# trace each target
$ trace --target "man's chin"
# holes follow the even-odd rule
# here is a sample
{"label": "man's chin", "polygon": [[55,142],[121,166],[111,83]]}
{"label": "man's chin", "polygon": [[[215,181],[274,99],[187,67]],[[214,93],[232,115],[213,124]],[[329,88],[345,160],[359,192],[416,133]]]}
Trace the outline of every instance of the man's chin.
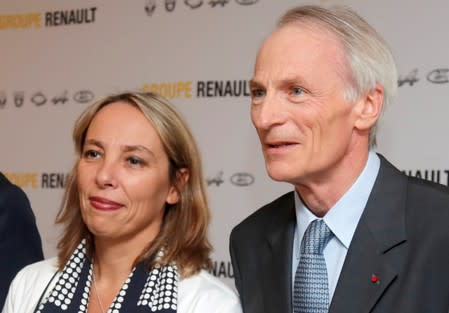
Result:
{"label": "man's chin", "polygon": [[267,172],[270,178],[275,181],[281,182],[285,182],[290,183],[295,180],[295,177],[292,172],[286,169],[280,169],[268,168],[267,166]]}

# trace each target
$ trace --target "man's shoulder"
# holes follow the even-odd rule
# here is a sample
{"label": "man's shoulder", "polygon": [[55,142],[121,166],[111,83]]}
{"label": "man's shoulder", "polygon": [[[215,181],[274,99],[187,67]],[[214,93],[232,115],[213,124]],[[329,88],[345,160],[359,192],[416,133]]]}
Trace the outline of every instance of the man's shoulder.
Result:
{"label": "man's shoulder", "polygon": [[449,187],[436,183],[422,179],[413,177],[408,177],[408,181],[407,204],[411,206],[415,206],[423,209],[422,214],[431,213],[429,214],[438,213],[443,213],[449,217]]}
{"label": "man's shoulder", "polygon": [[4,174],[0,171],[0,186],[5,185],[11,185],[10,181],[8,180]]}
{"label": "man's shoulder", "polygon": [[4,191],[13,192],[17,192],[18,188],[20,191],[20,188],[19,188],[10,181],[8,179],[1,171],[0,173],[0,186],[1,186],[0,190]]}
{"label": "man's shoulder", "polygon": [[446,199],[449,199],[449,187],[441,184],[426,180],[420,178],[412,177],[408,176],[408,180],[410,188],[414,191],[419,191],[419,193],[414,195],[418,196],[422,195],[424,193],[433,196],[442,197]]}
{"label": "man's shoulder", "polygon": [[385,158],[380,155],[381,159],[381,170],[379,175],[384,174],[382,183],[384,183],[388,180],[394,179],[393,180],[396,185],[399,181],[406,190],[406,197],[407,207],[420,206],[423,204],[430,204],[434,207],[440,205],[447,208],[449,211],[449,187],[427,180],[420,178],[409,176],[402,172],[391,164]]}
{"label": "man's shoulder", "polygon": [[245,233],[250,232],[263,232],[265,227],[278,217],[288,214],[290,208],[294,210],[294,193],[295,192],[291,191],[277,198],[271,202],[263,206],[250,215],[241,222],[236,226],[234,228],[232,232],[233,234],[237,234],[241,232]]}
{"label": "man's shoulder", "polygon": [[0,172],[0,207],[3,208],[7,206],[21,207],[22,206],[29,206],[29,202],[27,197],[24,191],[20,188],[12,183]]}

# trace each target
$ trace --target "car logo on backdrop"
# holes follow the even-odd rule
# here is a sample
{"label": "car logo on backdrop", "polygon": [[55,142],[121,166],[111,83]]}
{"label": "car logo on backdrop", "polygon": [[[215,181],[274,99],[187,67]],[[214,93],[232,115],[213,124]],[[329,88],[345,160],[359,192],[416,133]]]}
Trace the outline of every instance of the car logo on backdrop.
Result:
{"label": "car logo on backdrop", "polygon": [[14,93],[14,103],[16,107],[22,107],[22,104],[23,106],[25,96],[23,91],[19,91]]}
{"label": "car logo on backdrop", "polygon": [[[182,9],[189,10],[185,8],[187,7],[192,10],[197,9],[201,7],[207,7],[202,5],[206,3],[210,6],[209,7],[214,8],[218,7],[223,8],[229,4],[232,0],[184,0],[180,3],[185,5],[180,8]],[[156,11],[157,1],[155,0],[145,0],[144,9],[147,16],[152,17]],[[174,12],[177,5],[177,0],[163,0],[166,12],[170,13]],[[245,6],[249,6],[255,4],[259,2],[259,0],[236,0],[235,5]]]}
{"label": "car logo on backdrop", "polygon": [[[81,103],[83,104],[92,101],[94,98],[94,94],[91,90],[83,89],[76,92],[72,92],[68,89],[53,93],[49,92],[37,91],[31,94],[31,96],[25,96],[26,91],[15,91],[10,93],[4,90],[0,90],[0,110],[10,104],[7,98],[12,99],[12,106],[17,108],[21,108],[29,106],[44,107],[48,103],[52,103],[56,106],[57,105],[69,103]],[[51,94],[51,97],[46,95]]]}
{"label": "car logo on backdrop", "polygon": [[165,0],[165,7],[168,12],[172,12],[175,8],[176,4],[176,0]]}
{"label": "car logo on backdrop", "polygon": [[258,2],[258,0],[236,0],[237,3],[241,5],[250,5],[254,4]]}
{"label": "car logo on backdrop", "polygon": [[81,103],[87,103],[93,100],[94,96],[93,92],[89,90],[80,90],[74,94],[73,98],[76,102]]}
{"label": "car logo on backdrop", "polygon": [[[427,82],[434,84],[440,84],[438,85],[449,83],[449,68],[437,68],[428,72],[426,76]],[[399,87],[406,85],[413,86],[420,81],[417,67],[411,71],[405,76],[400,75],[397,82]]]}
{"label": "car logo on backdrop", "polygon": [[233,185],[240,186],[248,186],[254,183],[255,180],[253,175],[245,172],[238,172],[240,173],[236,173],[231,176],[230,180]]}
{"label": "car logo on backdrop", "polygon": [[[253,175],[247,172],[237,172],[235,173],[229,177],[229,182],[233,185],[239,187],[244,187],[252,185],[255,181],[255,179]],[[211,186],[214,185],[218,187],[226,182],[228,178],[226,178],[225,179],[224,171],[221,170],[218,172],[213,176],[209,176],[206,178],[206,182],[207,186]]]}
{"label": "car logo on backdrop", "polygon": [[203,2],[202,0],[184,0],[185,5],[189,6],[192,9],[196,9],[202,6]]}
{"label": "car logo on backdrop", "polygon": [[406,77],[399,76],[398,83],[398,87],[400,87],[405,84],[407,83],[411,86],[413,86],[413,84],[419,81],[418,77],[417,79],[418,69],[415,69],[405,76]]}
{"label": "car logo on backdrop", "polygon": [[156,4],[155,0],[146,0],[145,9],[145,11],[148,16],[152,16],[156,8]]}
{"label": "car logo on backdrop", "polygon": [[47,101],[47,99],[43,93],[39,91],[40,92],[37,92],[32,96],[31,101],[33,103],[37,106],[41,106],[45,104]]}
{"label": "car logo on backdrop", "polygon": [[223,171],[219,171],[214,177],[210,177],[206,178],[206,182],[208,186],[215,184],[217,187],[224,183],[223,175]]}
{"label": "car logo on backdrop", "polygon": [[228,2],[229,4],[229,0],[212,0],[208,2],[211,7],[214,7],[218,5],[221,5],[223,8]]}
{"label": "car logo on backdrop", "polygon": [[439,68],[441,69],[436,69],[430,72],[427,76],[427,80],[433,83],[441,84],[448,83],[449,81],[448,72],[449,74],[449,69],[445,68]]}
{"label": "car logo on backdrop", "polygon": [[68,92],[66,89],[63,94],[59,96],[54,96],[51,101],[52,101],[52,103],[56,105],[56,104],[60,103],[64,104],[69,100],[67,96]]}
{"label": "car logo on backdrop", "polygon": [[0,107],[1,109],[5,107],[7,100],[6,93],[3,91],[1,91],[0,94]]}

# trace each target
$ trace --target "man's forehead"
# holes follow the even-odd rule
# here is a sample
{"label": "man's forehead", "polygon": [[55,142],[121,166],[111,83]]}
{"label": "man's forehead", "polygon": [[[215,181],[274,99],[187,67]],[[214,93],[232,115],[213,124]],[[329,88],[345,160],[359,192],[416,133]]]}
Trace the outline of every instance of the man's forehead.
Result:
{"label": "man's forehead", "polygon": [[319,46],[329,45],[341,48],[342,46],[341,40],[330,30],[322,25],[315,23],[309,23],[295,22],[280,27],[274,31],[266,38],[258,52],[259,56],[264,50],[279,46],[283,46],[279,49],[283,49],[286,47],[292,47],[297,48],[302,46],[305,40],[309,44],[315,44]]}
{"label": "man's forehead", "polygon": [[313,82],[322,80],[325,76],[327,79],[339,77],[343,80],[351,80],[352,75],[343,45],[339,39],[333,34],[326,30],[307,27],[306,29],[300,25],[288,25],[281,28],[272,33],[267,39],[259,51],[255,62],[251,86],[256,87],[260,86],[265,87],[269,85],[276,86],[282,86],[294,84],[299,84],[304,86],[309,85]]}
{"label": "man's forehead", "polygon": [[317,26],[312,24],[292,23],[281,27],[269,35],[263,43],[257,54],[254,66],[254,73],[269,64],[278,65],[287,65],[297,60],[303,61],[312,60],[318,57],[325,57],[333,59],[337,62],[341,61],[344,54],[343,46],[340,40],[332,33],[322,26]]}

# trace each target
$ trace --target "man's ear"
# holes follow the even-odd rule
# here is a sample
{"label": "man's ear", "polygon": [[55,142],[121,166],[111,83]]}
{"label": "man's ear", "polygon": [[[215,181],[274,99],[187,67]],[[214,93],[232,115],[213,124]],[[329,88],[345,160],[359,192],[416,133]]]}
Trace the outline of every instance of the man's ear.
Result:
{"label": "man's ear", "polygon": [[355,125],[357,129],[365,131],[366,130],[370,130],[375,124],[379,118],[381,114],[383,105],[384,95],[384,89],[381,85],[377,84],[372,90],[368,92],[355,104],[356,106],[357,117]]}
{"label": "man's ear", "polygon": [[182,168],[178,170],[177,171],[175,180],[170,187],[169,191],[167,195],[166,202],[167,203],[172,205],[178,203],[180,198],[180,194],[183,189],[185,185],[188,181],[190,176],[189,174],[189,170],[186,168]]}

